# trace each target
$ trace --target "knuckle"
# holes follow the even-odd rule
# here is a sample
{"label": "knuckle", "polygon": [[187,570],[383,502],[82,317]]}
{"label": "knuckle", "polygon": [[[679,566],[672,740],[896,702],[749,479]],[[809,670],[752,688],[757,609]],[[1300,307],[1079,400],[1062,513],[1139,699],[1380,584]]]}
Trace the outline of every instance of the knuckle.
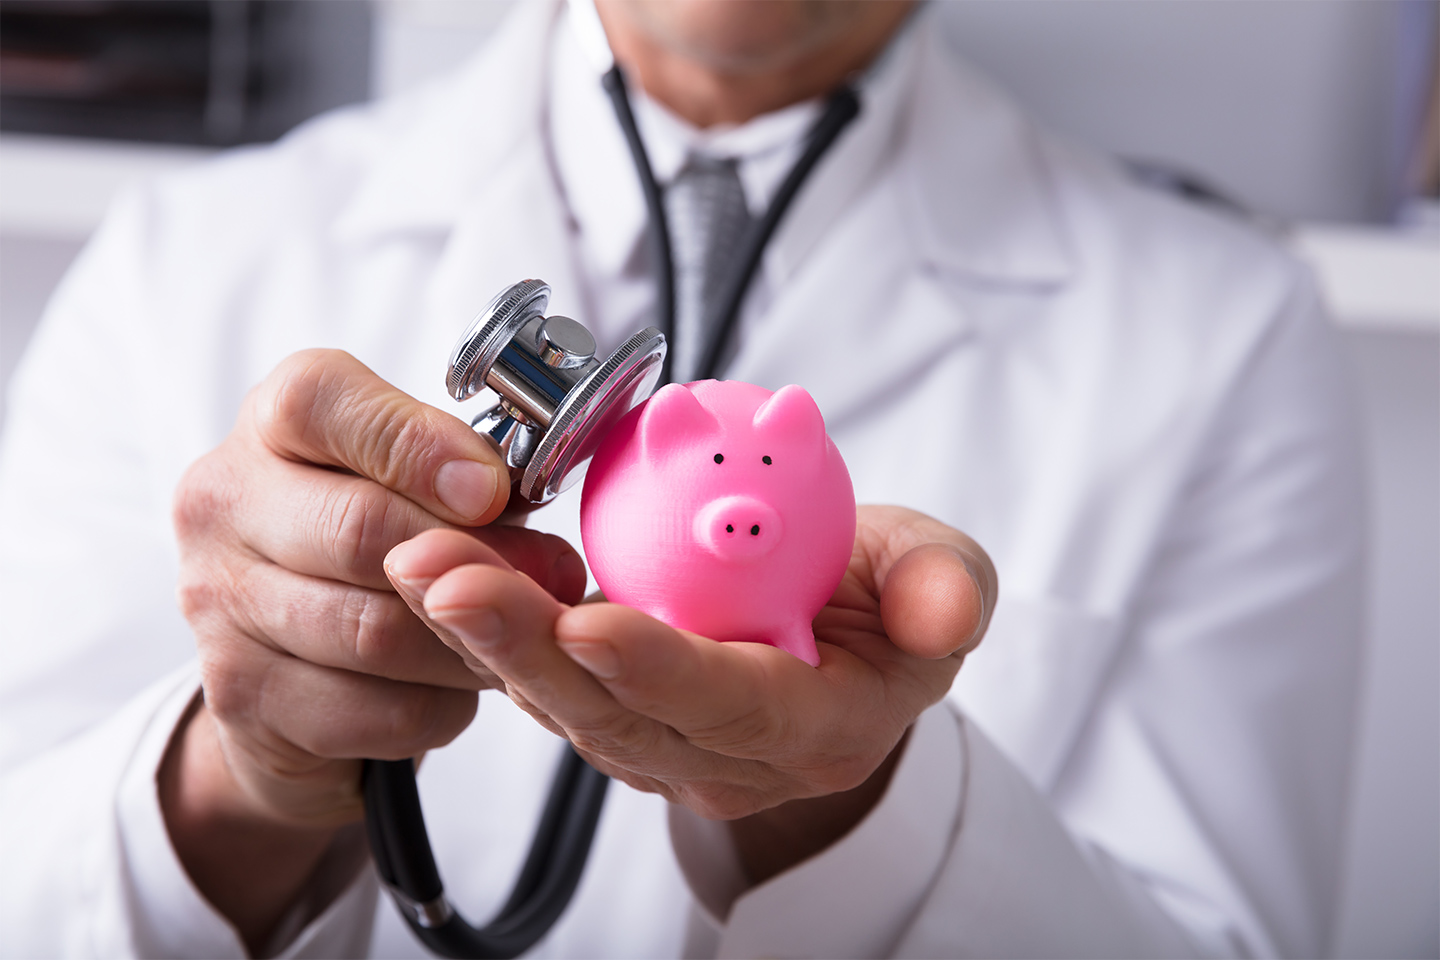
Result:
{"label": "knuckle", "polygon": [[204,538],[230,510],[234,495],[228,472],[219,467],[217,453],[211,453],[197,460],[186,470],[176,488],[171,510],[173,526],[182,545]]}
{"label": "knuckle", "polygon": [[291,354],[279,363],[262,384],[256,399],[256,420],[263,433],[276,426],[306,423],[314,410],[329,368],[340,351],[313,349]]}
{"label": "knuckle", "polygon": [[438,720],[435,697],[426,697],[422,691],[407,691],[405,696],[397,698],[386,719],[386,737],[394,743],[411,744],[425,743]]}
{"label": "knuckle", "polygon": [[316,547],[326,553],[329,560],[337,570],[372,572],[379,569],[385,555],[400,539],[391,528],[391,498],[369,484],[331,485],[326,491],[320,513],[321,519],[318,529],[321,541]]}
{"label": "knuckle", "polygon": [[176,598],[181,614],[192,624],[207,618],[213,611],[223,606],[226,591],[219,586],[204,567],[193,563],[182,564],[176,588]]}
{"label": "knuckle", "polygon": [[353,590],[347,592],[340,606],[339,623],[343,636],[350,639],[354,661],[367,672],[384,674],[405,651],[398,628],[401,624],[403,609],[399,601],[388,595],[369,591]]}
{"label": "knuckle", "polygon": [[253,715],[258,698],[257,679],[243,657],[237,655],[229,645],[218,645],[202,652],[200,663],[201,684],[206,705],[217,720],[228,726],[242,725]]}
{"label": "knuckle", "polygon": [[810,769],[808,779],[816,795],[835,794],[853,789],[864,783],[885,760],[886,753],[882,751],[877,755],[870,753],[857,754],[853,753],[836,756],[829,762]]}
{"label": "knuckle", "polygon": [[626,714],[621,716],[584,721],[566,723],[567,738],[580,750],[601,755],[622,766],[633,764],[653,755],[659,744],[659,732],[656,724],[637,714]]}
{"label": "knuckle", "polygon": [[419,465],[433,463],[441,454],[440,444],[428,417],[407,415],[388,404],[375,404],[372,415],[376,421],[370,430],[363,432],[366,462],[372,465],[376,479],[389,487],[409,489]]}
{"label": "knuckle", "polygon": [[189,624],[200,646],[215,644],[238,633],[243,634],[251,621],[246,615],[246,604],[242,582],[245,572],[227,565],[230,554],[222,554],[206,556],[188,556],[182,559],[176,583],[175,596],[178,609]]}
{"label": "knuckle", "polygon": [[386,715],[385,736],[388,742],[416,749],[431,745],[437,732],[441,732],[446,715],[441,697],[429,691],[416,688],[397,698]]}
{"label": "knuckle", "polygon": [[375,377],[368,384],[329,393],[337,393],[331,419],[344,425],[343,447],[352,468],[391,489],[408,489],[442,451],[442,439],[421,404]]}
{"label": "knuckle", "polygon": [[721,722],[686,731],[687,739],[714,751],[732,755],[752,755],[764,751],[772,744],[786,741],[789,734],[782,719],[766,703],[758,703],[743,712],[725,716]]}
{"label": "knuckle", "polygon": [[716,781],[697,781],[686,785],[683,800],[684,804],[703,818],[720,821],[736,820],[760,812],[767,805],[759,798],[737,789],[734,784]]}
{"label": "knuckle", "polygon": [[851,761],[833,764],[815,772],[812,781],[818,794],[826,795],[844,792],[856,788],[865,782],[878,764]]}

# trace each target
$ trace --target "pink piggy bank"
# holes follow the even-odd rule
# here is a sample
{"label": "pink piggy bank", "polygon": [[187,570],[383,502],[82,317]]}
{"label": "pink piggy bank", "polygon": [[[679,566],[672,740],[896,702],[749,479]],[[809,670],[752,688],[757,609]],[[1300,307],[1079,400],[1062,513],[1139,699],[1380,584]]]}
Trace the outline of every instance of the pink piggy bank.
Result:
{"label": "pink piggy bank", "polygon": [[746,382],[712,380],[666,386],[620,421],[598,449],[585,480],[581,508],[581,534],[593,575],[609,600],[631,605],[670,625],[722,641],[759,641],[781,648],[814,666],[820,662],[811,623],[840,582],[852,553],[856,521],[854,492],[846,466],[827,434],[818,406],[803,388],[791,384],[774,393]]}

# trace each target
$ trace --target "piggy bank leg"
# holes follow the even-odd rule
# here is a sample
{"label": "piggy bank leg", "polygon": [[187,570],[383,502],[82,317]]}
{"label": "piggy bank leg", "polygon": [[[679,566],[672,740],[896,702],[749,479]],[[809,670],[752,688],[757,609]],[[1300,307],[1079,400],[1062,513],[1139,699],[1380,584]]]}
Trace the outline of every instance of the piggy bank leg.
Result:
{"label": "piggy bank leg", "polygon": [[773,645],[792,654],[813,667],[819,665],[818,652],[811,623],[807,620],[783,625],[772,638]]}

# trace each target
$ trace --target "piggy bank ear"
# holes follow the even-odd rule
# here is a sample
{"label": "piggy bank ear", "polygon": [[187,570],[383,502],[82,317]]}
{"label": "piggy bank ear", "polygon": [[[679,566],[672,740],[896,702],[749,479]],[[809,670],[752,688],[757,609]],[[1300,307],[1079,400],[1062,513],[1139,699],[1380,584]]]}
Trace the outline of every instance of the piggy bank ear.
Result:
{"label": "piggy bank ear", "polygon": [[678,446],[718,434],[719,424],[715,417],[703,407],[691,391],[678,384],[671,384],[664,387],[648,400],[641,415],[638,430],[642,450],[647,461],[666,456]]}
{"label": "piggy bank ear", "polygon": [[756,436],[763,442],[774,444],[777,450],[795,451],[805,455],[822,456],[825,450],[826,434],[823,418],[812,396],[800,386],[792,384],[781,388],[760,406],[753,418],[753,424]]}

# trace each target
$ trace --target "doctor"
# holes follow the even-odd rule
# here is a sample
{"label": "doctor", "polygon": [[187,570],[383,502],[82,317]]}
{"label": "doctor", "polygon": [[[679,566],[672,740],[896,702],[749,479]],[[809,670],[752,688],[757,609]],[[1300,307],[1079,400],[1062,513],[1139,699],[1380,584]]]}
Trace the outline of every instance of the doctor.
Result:
{"label": "doctor", "polygon": [[[5,528],[1,931],[6,954],[317,955],[420,952],[377,891],[356,818],[356,757],[429,753],[420,779],[447,889],[476,920],[501,902],[564,733],[618,779],[578,899],[537,955],[838,956],[1324,954],[1335,891],[1358,640],[1359,529],[1355,431],[1336,350],[1303,272],[1245,227],[1132,186],[1113,166],[1041,133],[947,52],[927,10],[905,29],[900,5],[601,4],[604,37],[629,73],[656,175],[677,194],[690,169],[728,167],[753,215],[786,172],[826,90],[861,70],[862,113],[818,168],[768,249],[726,371],[739,380],[810,388],[851,468],[864,509],[851,574],[817,627],[835,641],[818,673],[760,648],[710,646],[611,605],[567,608],[583,591],[583,567],[563,541],[512,528],[454,531],[496,519],[507,494],[490,450],[449,415],[436,368],[462,322],[495,291],[523,276],[543,276],[606,348],[649,320],[654,297],[640,192],[598,80],[596,28],[584,6],[523,5],[481,58],[445,85],[320,120],[271,148],[240,152],[125,199],[60,290],[16,383],[0,482]],[[574,500],[541,510],[531,523],[574,542]],[[997,608],[985,556],[959,528],[985,542],[1007,585]],[[960,665],[994,613],[988,640]]]}

